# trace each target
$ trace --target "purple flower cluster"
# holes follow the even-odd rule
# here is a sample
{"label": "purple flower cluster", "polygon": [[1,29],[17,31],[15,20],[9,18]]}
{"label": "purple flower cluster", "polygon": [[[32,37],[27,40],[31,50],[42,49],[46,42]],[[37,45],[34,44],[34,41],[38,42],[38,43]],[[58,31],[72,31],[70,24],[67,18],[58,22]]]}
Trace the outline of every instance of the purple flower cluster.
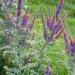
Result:
{"label": "purple flower cluster", "polygon": [[60,0],[58,5],[57,8],[55,15],[55,17],[58,17],[60,11],[63,5],[64,1],[65,0]]}
{"label": "purple flower cluster", "polygon": [[69,56],[70,55],[74,55],[75,51],[75,39],[74,39],[65,31],[63,31],[65,43],[66,50]]}
{"label": "purple flower cluster", "polygon": [[29,15],[30,15],[29,12],[28,7],[24,16],[23,15],[22,26],[26,27],[28,25]]}
{"label": "purple flower cluster", "polygon": [[33,28],[36,17],[36,12],[34,12],[34,16],[32,22],[30,24],[29,21],[30,13],[29,15],[29,10],[28,7],[24,16],[23,15],[22,26],[27,28],[28,26],[29,30],[33,30],[31,29]]}
{"label": "purple flower cluster", "polygon": [[45,40],[47,40],[48,36],[48,34],[46,24],[46,20],[45,20],[42,8],[41,8],[40,12],[41,10],[41,18],[43,26],[44,31],[43,32]]}
{"label": "purple flower cluster", "polygon": [[50,30],[54,30],[54,26],[55,28],[53,18],[50,16],[48,16],[47,19],[47,26],[48,26]]}
{"label": "purple flower cluster", "polygon": [[45,68],[45,75],[51,75],[50,70],[50,65],[48,63]]}
{"label": "purple flower cluster", "polygon": [[[62,32],[62,23],[63,25],[62,21],[63,22],[58,16],[61,9],[63,5],[64,1],[65,0],[60,0],[58,5],[57,8],[55,15],[56,16],[52,16],[48,15],[51,13],[47,12],[47,14],[46,19],[43,14],[43,10],[41,10],[41,17],[44,31],[44,36],[45,40],[50,41],[57,38],[58,36],[59,38],[59,36]],[[48,34],[48,30],[53,32],[52,33],[51,35]],[[58,17],[58,18],[57,19],[57,17]]]}
{"label": "purple flower cluster", "polygon": [[5,0],[3,0],[3,6],[6,12],[6,16],[8,20],[14,29],[20,28],[21,27],[25,28],[29,28],[31,31],[32,29],[33,28],[36,17],[36,13],[34,13],[34,16],[32,21],[30,25],[29,20],[30,14],[29,13],[29,9],[27,8],[25,13],[22,19],[22,22],[19,23],[21,14],[22,0],[18,0],[17,13],[17,18],[15,22],[14,19],[14,18],[9,11],[9,10],[6,4],[7,4]]}
{"label": "purple flower cluster", "polygon": [[[46,20],[43,16],[42,14],[42,20],[44,32],[44,36],[46,40],[47,37],[48,41],[53,39],[57,39],[55,38],[59,37],[60,33],[61,35],[62,29],[62,23],[61,19],[58,19],[58,21],[55,17],[49,16],[48,16]],[[52,31],[52,33],[53,34],[49,35],[47,30]]]}
{"label": "purple flower cluster", "polygon": [[8,14],[7,18],[10,23],[11,24],[13,28],[18,29],[19,27],[19,25],[15,23],[12,15],[10,14]]}
{"label": "purple flower cluster", "polygon": [[17,11],[17,22],[19,20],[21,13],[21,12],[22,0],[18,0],[18,4]]}
{"label": "purple flower cluster", "polygon": [[69,55],[74,55],[75,53],[75,39],[71,37],[71,35],[67,32],[65,27],[63,23],[61,26],[62,26],[62,30],[64,35],[64,39],[65,43],[66,51],[68,54]]}

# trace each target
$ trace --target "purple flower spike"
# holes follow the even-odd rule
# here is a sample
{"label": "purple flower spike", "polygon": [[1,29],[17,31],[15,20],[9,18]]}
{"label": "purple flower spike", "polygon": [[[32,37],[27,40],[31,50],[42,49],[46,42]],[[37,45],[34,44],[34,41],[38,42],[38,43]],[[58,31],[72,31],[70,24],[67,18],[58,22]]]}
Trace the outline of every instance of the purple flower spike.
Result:
{"label": "purple flower spike", "polygon": [[74,39],[64,31],[64,34],[65,46],[68,54],[73,55],[75,52],[75,39]]}
{"label": "purple flower spike", "polygon": [[55,27],[54,34],[54,38],[60,37],[58,36],[61,34],[62,30],[62,25],[61,27],[62,22],[60,20],[57,25]]}
{"label": "purple flower spike", "polygon": [[48,17],[47,20],[47,26],[48,26],[50,30],[54,30],[55,24],[54,26],[53,18],[52,17]]}
{"label": "purple flower spike", "polygon": [[7,17],[9,21],[13,28],[18,29],[19,27],[20,26],[15,23],[11,14],[8,14]]}
{"label": "purple flower spike", "polygon": [[45,21],[42,8],[41,8],[40,12],[41,10],[41,17],[43,26],[44,32],[43,31],[44,39],[47,40],[48,38],[48,33],[46,25],[46,21]]}
{"label": "purple flower spike", "polygon": [[33,28],[36,17],[36,11],[34,14],[34,17],[31,24],[30,25],[30,30],[32,30],[32,28]]}
{"label": "purple flower spike", "polygon": [[20,17],[21,13],[21,12],[22,0],[18,0],[18,4],[17,11],[17,23]]}
{"label": "purple flower spike", "polygon": [[23,15],[22,26],[26,27],[28,25],[29,15],[29,10],[28,7],[24,16]]}
{"label": "purple flower spike", "polygon": [[75,52],[75,39],[72,38],[71,35],[70,35],[66,32],[65,27],[63,24],[62,26],[64,37],[65,45],[67,53],[69,54],[67,55],[73,55]]}
{"label": "purple flower spike", "polygon": [[18,28],[20,26],[18,25],[14,22],[14,21],[13,17],[10,13],[6,5],[6,4],[5,0],[3,0],[3,6],[6,12],[6,15],[8,20],[12,26],[14,28]]}
{"label": "purple flower spike", "polygon": [[55,17],[58,17],[60,11],[63,5],[64,1],[65,0],[60,0],[58,5],[57,8],[55,15]]}
{"label": "purple flower spike", "polygon": [[70,35],[69,38],[70,42],[69,43],[70,47],[68,51],[69,54],[74,55],[75,51],[75,39],[73,39]]}
{"label": "purple flower spike", "polygon": [[62,31],[62,27],[63,21],[59,20],[56,26],[55,27],[55,34],[57,34],[61,29]]}
{"label": "purple flower spike", "polygon": [[45,75],[51,75],[50,72],[50,66],[51,65],[47,64],[45,70]]}

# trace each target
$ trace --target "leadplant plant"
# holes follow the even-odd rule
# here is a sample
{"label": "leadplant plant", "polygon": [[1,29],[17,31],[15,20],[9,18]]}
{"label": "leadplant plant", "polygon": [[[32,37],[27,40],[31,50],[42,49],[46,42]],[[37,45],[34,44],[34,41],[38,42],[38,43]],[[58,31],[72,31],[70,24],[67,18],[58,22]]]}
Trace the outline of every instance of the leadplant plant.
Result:
{"label": "leadplant plant", "polygon": [[[39,41],[40,39],[40,44],[42,44],[43,45],[39,47],[41,48],[37,48],[36,45],[39,45],[35,39],[36,34],[33,29],[36,18],[36,10],[33,15],[33,17],[32,21],[30,18],[30,14],[28,6],[25,10],[24,15],[22,15],[22,6],[23,0],[17,0],[16,14],[12,12],[11,13],[11,8],[13,8],[14,0],[6,1],[7,0],[2,0],[2,5],[5,16],[1,21],[1,22],[3,29],[4,35],[8,38],[10,43],[6,46],[0,49],[4,51],[3,52],[2,54],[4,58],[7,57],[8,57],[8,61],[9,65],[4,65],[4,69],[6,70],[6,74],[9,75],[58,75],[58,71],[56,69],[56,65],[51,66],[51,63],[52,59],[46,57],[48,56],[45,55],[47,47],[48,46],[52,46],[55,42],[55,40],[59,38],[59,37],[63,32],[64,36],[64,40],[65,38],[66,46],[68,46],[69,47],[67,43],[69,43],[68,42],[66,33],[65,34],[64,19],[65,15],[64,14],[60,17],[59,18],[59,13],[63,5],[64,1],[65,0],[59,0],[59,1],[58,5],[54,14],[54,16],[51,16],[49,10],[47,12],[46,17],[43,13],[43,11],[42,7],[40,11],[43,30],[43,39],[42,37],[43,43],[41,43],[40,37]],[[74,49],[72,50],[70,45],[70,50],[72,51],[69,52],[67,51],[68,54],[73,57]],[[73,60],[75,59],[70,59],[69,62],[71,65],[71,67],[74,66]],[[70,36],[70,41],[69,45],[75,44],[74,40],[73,42]],[[74,72],[75,69],[73,67],[72,70]],[[31,22],[30,24],[30,20],[31,20]],[[4,25],[7,24],[7,26]],[[67,49],[69,50],[68,47]],[[67,41],[67,42],[66,42],[66,39]],[[6,50],[3,50],[4,49]],[[73,62],[70,62],[71,61]],[[73,73],[71,75],[73,74],[74,75]]]}
{"label": "leadplant plant", "polygon": [[[9,2],[5,1],[7,0],[3,0],[2,3],[3,8],[4,8],[6,19],[8,21],[10,26],[9,27],[9,28],[6,27],[4,21],[3,23],[3,19],[1,22],[3,27],[4,35],[5,33],[6,37],[10,39],[10,44],[8,44],[8,48],[11,48],[8,50],[4,50],[3,55],[3,57],[9,57],[10,60],[8,62],[10,63],[9,66],[5,65],[4,68],[7,72],[5,73],[8,75],[14,75],[12,74],[16,75],[14,74],[19,75],[29,75],[29,63],[31,63],[31,58],[29,58],[33,56],[33,55],[30,49],[30,48],[33,49],[33,46],[34,48],[32,41],[33,43],[34,36],[34,32],[33,34],[32,30],[36,17],[36,13],[35,11],[33,19],[31,23],[29,23],[29,18],[30,16],[29,9],[27,8],[25,13],[22,19],[21,14],[21,10],[22,4],[22,0],[18,0],[17,10],[17,14],[15,18],[14,16],[11,16],[14,14],[10,13],[10,9],[8,5],[9,5]],[[30,53],[26,52],[28,51],[25,52],[24,50],[30,50]],[[12,2],[10,3],[11,5],[12,3]],[[15,20],[16,17],[16,21]]]}
{"label": "leadplant plant", "polygon": [[[40,54],[41,52],[40,57],[38,64],[39,68],[38,66],[38,73],[40,70],[40,65],[42,64],[42,60],[44,53],[46,49],[47,44],[48,45],[53,45],[51,44],[55,41],[54,40],[58,38],[62,32],[62,22],[63,22],[59,16],[58,16],[61,9],[63,5],[64,1],[65,0],[60,0],[56,10],[53,17],[52,15],[51,17],[50,12],[50,10],[48,10],[46,16],[44,16],[42,7],[40,10],[41,12],[41,17],[43,28],[43,35],[45,42],[44,47],[43,45],[43,49],[42,47]],[[47,72],[47,73],[44,74],[47,75],[51,74],[51,72]],[[46,66],[49,67],[49,65]],[[50,62],[50,61],[49,60],[49,62]]]}

